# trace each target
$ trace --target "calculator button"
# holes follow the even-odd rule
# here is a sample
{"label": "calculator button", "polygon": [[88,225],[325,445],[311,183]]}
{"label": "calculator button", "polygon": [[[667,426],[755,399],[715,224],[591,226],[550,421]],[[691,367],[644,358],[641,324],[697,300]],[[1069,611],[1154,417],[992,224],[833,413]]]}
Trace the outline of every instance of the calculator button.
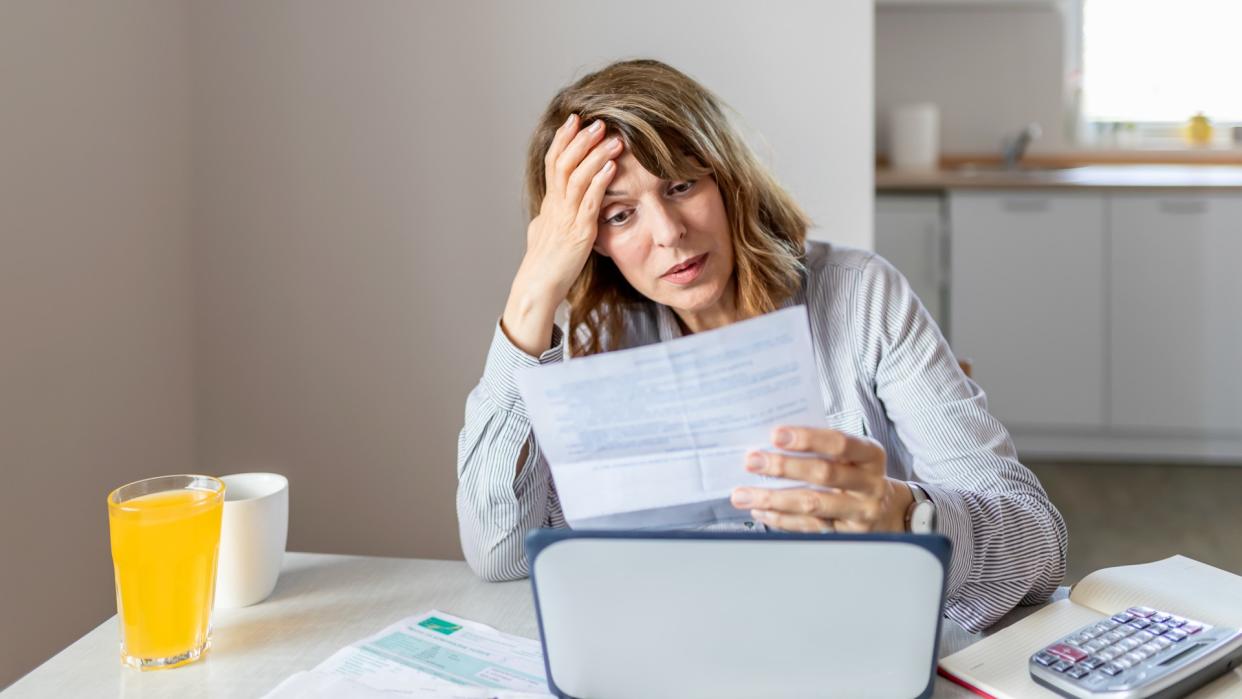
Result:
{"label": "calculator button", "polygon": [[1067,675],[1075,679],[1080,679],[1091,673],[1090,669],[1085,667],[1080,664],[1073,667],[1066,672]]}
{"label": "calculator button", "polygon": [[1046,651],[1063,658],[1076,662],[1085,659],[1089,654],[1081,650],[1065,644],[1056,644],[1047,648]]}
{"label": "calculator button", "polygon": [[1106,661],[1111,661],[1125,652],[1115,646],[1104,650],[1099,653],[1097,656]]}
{"label": "calculator button", "polygon": [[1137,640],[1141,643],[1146,643],[1150,641],[1154,638],[1156,634],[1151,633],[1148,631],[1141,631],[1130,637]]}
{"label": "calculator button", "polygon": [[1169,614],[1160,612],[1153,615],[1148,618],[1154,623],[1162,623],[1168,620],[1172,616]]}
{"label": "calculator button", "polygon": [[1060,660],[1055,664],[1051,666],[1051,669],[1057,672],[1064,672],[1075,665],[1071,662],[1066,660]]}
{"label": "calculator button", "polygon": [[1149,657],[1161,651],[1163,648],[1153,641],[1140,646],[1139,650],[1143,652]]}
{"label": "calculator button", "polygon": [[1033,660],[1039,664],[1045,666],[1053,665],[1061,659],[1047,652],[1042,651],[1034,655]]}
{"label": "calculator button", "polygon": [[1128,625],[1138,630],[1144,630],[1152,624],[1148,620],[1141,618],[1131,621]]}
{"label": "calculator button", "polygon": [[1107,660],[1099,656],[1093,656],[1080,662],[1079,666],[1094,670],[1107,663]]}
{"label": "calculator button", "polygon": [[1110,645],[1109,642],[1102,639],[1096,639],[1089,642],[1083,646],[1084,650],[1091,652],[1096,652]]}
{"label": "calculator button", "polygon": [[1118,646],[1127,651],[1132,650],[1142,644],[1134,637],[1124,639],[1117,644]]}
{"label": "calculator button", "polygon": [[1147,656],[1136,651],[1133,651],[1123,656],[1120,660],[1127,660],[1133,665],[1137,664],[1145,660]]}
{"label": "calculator button", "polygon": [[1123,634],[1123,637],[1128,636],[1138,631],[1137,628],[1129,624],[1120,625],[1115,631],[1115,632]]}
{"label": "calculator button", "polygon": [[1098,636],[1108,632],[1118,625],[1110,620],[1106,622],[1101,622],[1092,627],[1091,630]]}
{"label": "calculator button", "polygon": [[1186,619],[1174,616],[1164,622],[1168,627],[1176,628],[1184,625],[1187,621]]}
{"label": "calculator button", "polygon": [[1189,635],[1179,629],[1172,629],[1165,634],[1160,638],[1165,638],[1178,643],[1186,638]]}
{"label": "calculator button", "polygon": [[1120,640],[1127,635],[1123,632],[1115,630],[1105,635],[1105,636],[1102,638],[1110,643],[1114,643]]}
{"label": "calculator button", "polygon": [[1134,619],[1134,616],[1125,612],[1112,615],[1111,619],[1119,624],[1124,624]]}
{"label": "calculator button", "polygon": [[1160,636],[1152,641],[1162,650],[1169,647],[1173,645],[1173,641],[1168,638],[1164,636]]}
{"label": "calculator button", "polygon": [[1156,613],[1156,610],[1143,606],[1133,607],[1126,610],[1126,612],[1135,616],[1145,618],[1151,616]]}
{"label": "calculator button", "polygon": [[1160,623],[1156,623],[1145,630],[1155,636],[1159,636],[1167,631],[1169,627],[1167,625]]}
{"label": "calculator button", "polygon": [[1179,629],[1188,634],[1194,634],[1202,630],[1203,626],[1197,623],[1187,623]]}
{"label": "calculator button", "polygon": [[1108,663],[1099,669],[1110,676],[1115,676],[1124,671],[1124,668],[1114,663]]}
{"label": "calculator button", "polygon": [[1134,663],[1125,656],[1113,659],[1112,664],[1122,669],[1128,669],[1133,666]]}

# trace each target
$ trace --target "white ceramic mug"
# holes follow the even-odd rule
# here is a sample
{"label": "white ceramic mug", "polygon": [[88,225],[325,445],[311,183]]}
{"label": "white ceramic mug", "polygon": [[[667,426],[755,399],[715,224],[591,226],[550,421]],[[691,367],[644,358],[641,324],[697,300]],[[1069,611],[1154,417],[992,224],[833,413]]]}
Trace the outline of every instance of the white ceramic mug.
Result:
{"label": "white ceramic mug", "polygon": [[244,473],[219,477],[226,484],[215,597],[215,608],[245,607],[266,599],[274,589],[281,567],[286,545],[288,522],[288,481],[284,476],[273,473]]}

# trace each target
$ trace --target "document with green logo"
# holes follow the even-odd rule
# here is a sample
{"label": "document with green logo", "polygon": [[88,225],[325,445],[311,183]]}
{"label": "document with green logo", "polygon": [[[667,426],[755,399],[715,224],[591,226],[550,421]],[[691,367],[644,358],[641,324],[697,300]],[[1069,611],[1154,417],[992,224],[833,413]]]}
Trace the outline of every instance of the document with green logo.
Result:
{"label": "document with green logo", "polygon": [[361,697],[450,697],[456,699],[522,699],[548,696],[542,651],[538,641],[506,634],[488,626],[433,610],[400,621],[371,636],[343,648],[310,671],[293,675],[267,695],[267,699],[282,699],[286,697],[322,697],[347,695]]}

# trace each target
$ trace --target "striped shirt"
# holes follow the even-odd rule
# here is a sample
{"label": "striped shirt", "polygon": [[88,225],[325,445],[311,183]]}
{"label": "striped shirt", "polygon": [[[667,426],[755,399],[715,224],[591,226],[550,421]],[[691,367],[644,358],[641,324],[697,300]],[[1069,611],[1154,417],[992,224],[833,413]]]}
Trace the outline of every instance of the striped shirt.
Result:
{"label": "striped shirt", "polygon": [[[1066,526],[1033,473],[1019,462],[1008,432],[988,411],[984,392],[962,372],[942,334],[903,276],[883,258],[866,251],[809,241],[803,286],[784,306],[806,305],[829,427],[878,440],[887,453],[887,476],[917,482],[936,505],[938,531],[953,542],[944,615],[972,632],[988,627],[1017,605],[1046,601],[1064,578],[1067,547]],[[457,508],[461,540],[467,562],[480,577],[493,581],[521,578],[529,573],[522,542],[532,528],[566,526],[548,466],[533,435],[530,421],[513,377],[518,368],[558,362],[566,358],[562,330],[554,327],[552,347],[536,359],[513,345],[497,325],[480,382],[467,398],[464,427],[459,435]],[[668,307],[651,302],[627,312],[622,348],[671,340],[682,335],[675,314]],[[528,456],[515,478],[516,464],[525,446]],[[712,525],[716,528],[742,528],[735,523]]]}

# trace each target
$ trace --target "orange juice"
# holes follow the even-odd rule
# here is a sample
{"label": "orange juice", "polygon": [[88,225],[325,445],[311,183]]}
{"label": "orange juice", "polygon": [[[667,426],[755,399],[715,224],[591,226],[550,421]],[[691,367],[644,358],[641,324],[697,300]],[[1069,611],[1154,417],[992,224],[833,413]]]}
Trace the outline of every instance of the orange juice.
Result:
{"label": "orange juice", "polygon": [[172,667],[196,659],[207,646],[223,508],[223,483],[206,477],[176,476],[151,481],[179,478],[186,484],[219,485],[216,490],[182,486],[138,495],[125,499],[115,497],[127,488],[151,482],[146,480],[118,490],[109,499],[111,545],[116,581],[118,615],[122,634],[122,657],[127,664],[144,667]]}

